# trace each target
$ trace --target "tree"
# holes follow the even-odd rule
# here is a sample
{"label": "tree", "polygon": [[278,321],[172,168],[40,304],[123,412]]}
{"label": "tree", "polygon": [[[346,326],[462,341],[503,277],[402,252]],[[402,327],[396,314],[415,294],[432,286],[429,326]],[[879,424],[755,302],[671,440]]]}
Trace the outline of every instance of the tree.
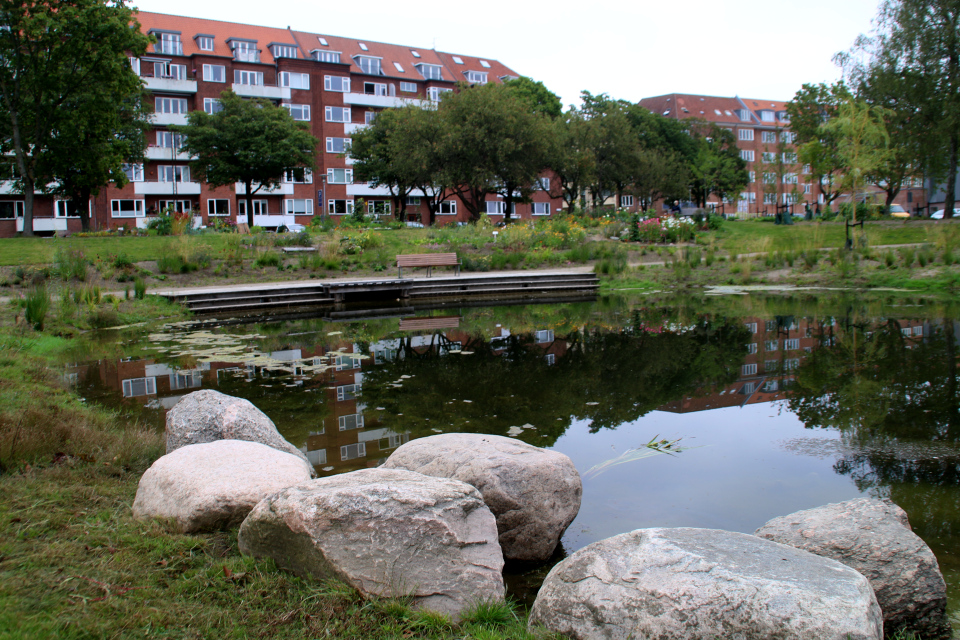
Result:
{"label": "tree", "polygon": [[690,193],[698,207],[706,207],[707,198],[712,194],[723,200],[734,200],[749,181],[745,161],[740,157],[733,131],[711,124],[694,121],[691,125],[691,134],[697,142],[698,150],[690,170],[691,177]]}
{"label": "tree", "polygon": [[528,105],[532,112],[541,114],[553,119],[559,118],[562,111],[562,103],[559,97],[547,89],[543,83],[526,77],[522,77],[505,81],[504,85],[517,98]]}
{"label": "tree", "polygon": [[830,205],[840,195],[841,161],[837,153],[837,140],[830,131],[822,129],[822,124],[836,115],[840,105],[852,94],[841,81],[829,87],[822,83],[818,85],[804,84],[787,105],[791,129],[794,133],[800,161],[810,167],[811,177],[817,182],[826,204]]}
{"label": "tree", "polygon": [[405,113],[417,107],[410,106],[399,109],[391,109],[381,112],[369,127],[354,133],[352,137],[349,152],[354,161],[353,167],[355,179],[361,182],[369,182],[375,187],[383,186],[387,187],[396,204],[396,215],[400,220],[405,217],[406,198],[415,185],[408,156],[396,154],[396,150],[399,133]]}
{"label": "tree", "polygon": [[214,187],[228,186],[240,182],[245,186],[247,217],[247,224],[253,225],[253,197],[258,191],[275,187],[280,183],[285,171],[313,169],[315,165],[315,150],[319,141],[308,133],[308,123],[294,121],[286,109],[265,100],[245,100],[231,91],[224,91],[220,98],[221,111],[211,114],[196,110],[188,115],[188,124],[184,126],[170,126],[171,130],[187,136],[182,150],[197,157],[191,164],[194,175],[204,180]]}
{"label": "tree", "polygon": [[463,87],[457,92],[445,96],[437,107],[443,131],[438,146],[442,169],[442,179],[461,200],[474,220],[478,220],[488,195],[499,194],[503,196],[505,220],[509,220],[513,203],[528,201],[532,186],[549,164],[553,143],[553,131],[546,116],[531,112],[528,105],[503,84],[490,84],[478,87]]}
{"label": "tree", "polygon": [[561,117],[554,121],[556,141],[555,154],[549,165],[558,178],[551,186],[551,196],[563,198],[570,212],[575,210],[578,200],[582,206],[586,187],[593,181],[595,169],[595,156],[593,152],[593,129],[582,111],[572,106]]}
{"label": "tree", "polygon": [[[142,152],[124,142],[110,143],[125,117],[110,111],[114,109],[131,113],[130,102],[139,99],[143,89],[126,56],[141,56],[151,39],[140,32],[134,13],[122,0],[81,0],[37,2],[18,0],[0,0],[0,14],[3,18],[0,36],[0,93],[0,151],[13,153],[17,167],[17,187],[24,195],[24,235],[33,235],[34,194],[37,190],[46,191],[50,181],[76,175],[75,167],[64,168],[64,164],[73,162],[91,172],[75,182],[74,197],[80,197],[88,186],[92,191],[103,185],[107,174],[117,175],[128,151],[134,156]],[[74,155],[55,158],[66,149]]]}
{"label": "tree", "polygon": [[679,154],[669,149],[649,148],[640,148],[633,171],[631,189],[637,196],[643,209],[651,208],[659,199],[677,199],[686,193],[689,182],[689,171]]}
{"label": "tree", "polygon": [[585,91],[581,95],[584,114],[592,131],[591,140],[594,159],[593,182],[588,185],[595,208],[601,206],[608,192],[615,192],[620,196],[625,184],[629,184],[632,170],[640,149],[639,141],[627,115],[628,102],[610,99],[605,93],[595,96]]}

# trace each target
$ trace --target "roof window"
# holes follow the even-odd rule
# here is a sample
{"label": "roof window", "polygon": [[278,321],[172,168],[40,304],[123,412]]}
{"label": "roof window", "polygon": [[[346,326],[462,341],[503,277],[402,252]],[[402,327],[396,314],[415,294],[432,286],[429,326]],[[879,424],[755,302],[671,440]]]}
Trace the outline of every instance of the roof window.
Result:
{"label": "roof window", "polygon": [[714,111],[717,116],[721,116],[722,115],[720,110],[716,109],[714,109]]}
{"label": "roof window", "polygon": [[361,50],[366,51],[368,51],[369,50],[367,45],[365,44],[366,43],[360,42],[358,44]]}
{"label": "roof window", "polygon": [[484,60],[481,60],[479,61],[482,67],[486,68],[490,68],[491,66],[488,61]]}
{"label": "roof window", "polygon": [[455,63],[459,65],[463,65],[464,63],[461,57],[455,56],[451,57]]}
{"label": "roof window", "polygon": [[325,46],[329,46],[328,41],[323,37],[318,37],[318,40],[321,45]]}
{"label": "roof window", "polygon": [[670,112],[670,110],[668,109],[664,111],[662,115],[664,116],[668,116]]}
{"label": "roof window", "polygon": [[393,63],[395,67],[398,72],[403,73],[405,72],[404,69],[401,64],[397,62],[393,62]]}
{"label": "roof window", "polygon": [[421,56],[418,51],[414,50],[411,50],[410,52],[412,56],[416,58],[420,58]]}

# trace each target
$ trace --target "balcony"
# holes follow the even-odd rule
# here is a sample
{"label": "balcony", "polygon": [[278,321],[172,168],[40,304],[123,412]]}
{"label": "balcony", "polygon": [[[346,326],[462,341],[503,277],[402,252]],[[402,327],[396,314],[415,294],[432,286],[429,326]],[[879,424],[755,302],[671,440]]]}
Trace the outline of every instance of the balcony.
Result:
{"label": "balcony", "polygon": [[[291,183],[282,183],[271,189],[262,188],[254,192],[254,197],[274,195],[294,195],[294,185]],[[241,183],[237,183],[235,186],[235,191],[237,195],[246,195],[246,191],[245,186]]]}
{"label": "balcony", "polygon": [[399,107],[406,105],[410,105],[421,106],[423,101],[412,98],[405,98],[393,96],[377,95],[361,93],[348,93],[344,95],[344,104],[349,105],[355,105],[384,108]]}
{"label": "balcony", "polygon": [[159,113],[154,113],[149,115],[151,123],[155,125],[187,125],[187,114]]}
{"label": "balcony", "polygon": [[347,196],[390,196],[390,190],[387,186],[374,187],[367,183],[356,183],[347,185]]}
{"label": "balcony", "polygon": [[[11,180],[0,180],[0,195],[23,195],[15,189],[15,181]],[[40,195],[44,192],[40,190],[39,185],[35,185],[34,194]],[[55,182],[47,184],[47,190],[52,189],[59,185]]]}
{"label": "balcony", "polygon": [[163,147],[149,146],[146,151],[145,156],[149,160],[174,161],[172,160],[183,161],[190,161],[196,158],[179,150],[173,158],[173,148]]}
{"label": "balcony", "polygon": [[287,87],[283,87],[262,85],[232,84],[231,88],[233,92],[242,97],[255,98],[261,98],[273,100],[289,100],[291,97],[291,89]]}
{"label": "balcony", "polygon": [[188,79],[157,77],[143,77],[142,79],[147,89],[152,92],[156,92],[180,94],[195,94],[197,91],[197,81]]}
{"label": "balcony", "polygon": [[236,48],[234,51],[234,60],[238,62],[245,62],[260,63],[260,59],[259,50],[243,49]]}
{"label": "balcony", "polygon": [[135,194],[140,195],[199,195],[201,192],[201,183],[197,182],[134,182]]}
{"label": "balcony", "polygon": [[160,40],[155,45],[155,53],[170,55],[174,55],[183,56],[183,49],[182,42],[179,42],[167,40],[166,41]]}
{"label": "balcony", "polygon": [[[34,232],[67,231],[67,218],[59,217],[52,218],[48,217],[34,217],[32,225]],[[16,219],[16,232],[23,232],[24,228],[24,220],[21,216]]]}
{"label": "balcony", "polygon": [[344,131],[345,135],[349,135],[356,131],[362,130],[368,127],[369,125],[361,123],[344,123]]}

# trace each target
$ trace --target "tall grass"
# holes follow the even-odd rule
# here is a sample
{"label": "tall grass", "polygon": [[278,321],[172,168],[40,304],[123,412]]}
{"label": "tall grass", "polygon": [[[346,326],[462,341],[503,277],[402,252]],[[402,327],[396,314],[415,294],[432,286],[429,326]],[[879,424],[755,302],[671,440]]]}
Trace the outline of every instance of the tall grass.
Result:
{"label": "tall grass", "polygon": [[144,299],[147,289],[147,285],[143,278],[137,277],[134,281],[134,294],[135,298],[140,300]]}
{"label": "tall grass", "polygon": [[74,279],[85,282],[87,274],[87,261],[82,250],[73,248],[69,249],[58,248],[54,256],[53,271],[64,281]]}
{"label": "tall grass", "polygon": [[43,329],[46,317],[50,307],[51,299],[49,292],[45,285],[41,284],[27,292],[24,298],[23,304],[24,308],[24,317],[27,323],[35,329],[39,331]]}

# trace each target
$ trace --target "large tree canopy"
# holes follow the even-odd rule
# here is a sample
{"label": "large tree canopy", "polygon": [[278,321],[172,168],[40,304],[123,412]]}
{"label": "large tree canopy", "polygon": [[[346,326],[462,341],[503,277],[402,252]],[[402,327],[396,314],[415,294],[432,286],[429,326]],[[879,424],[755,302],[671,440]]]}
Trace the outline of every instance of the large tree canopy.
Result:
{"label": "large tree canopy", "polygon": [[224,91],[220,98],[221,110],[213,114],[195,110],[188,115],[188,125],[169,127],[173,131],[186,135],[183,151],[197,157],[191,166],[194,174],[214,187],[227,186],[240,182],[244,185],[248,225],[253,225],[253,196],[262,189],[266,190],[279,185],[285,171],[314,169],[315,165],[315,150],[319,141],[309,133],[307,124],[293,120],[287,110],[265,100],[245,100],[231,91]]}
{"label": "large tree canopy", "polygon": [[[144,87],[130,67],[128,55],[141,56],[151,40],[140,32],[134,13],[123,1],[91,0],[49,1],[0,0],[0,13],[3,17],[0,39],[0,150],[15,156],[17,188],[24,194],[24,235],[33,235],[34,192],[48,190],[47,184],[58,180],[61,194],[79,198],[96,191],[111,178],[123,183],[122,164],[143,155],[145,115],[139,105]],[[85,216],[85,202],[76,201],[78,210]]]}

